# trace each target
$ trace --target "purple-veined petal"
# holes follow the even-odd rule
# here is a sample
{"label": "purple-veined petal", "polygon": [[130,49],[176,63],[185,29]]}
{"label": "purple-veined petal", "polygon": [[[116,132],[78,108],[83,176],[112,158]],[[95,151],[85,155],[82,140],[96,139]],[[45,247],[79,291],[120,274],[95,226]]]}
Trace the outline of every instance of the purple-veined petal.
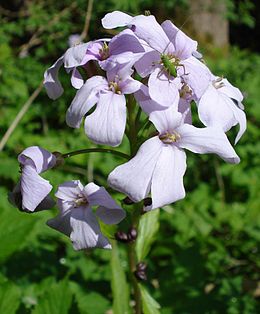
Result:
{"label": "purple-veined petal", "polygon": [[149,16],[140,15],[135,17],[129,23],[129,24],[133,25],[132,29],[138,38],[142,39],[143,40],[151,47],[155,50],[160,53],[163,53],[169,44],[169,40],[164,31],[160,25],[156,20],[154,16],[151,15]]}
{"label": "purple-veined petal", "polygon": [[97,247],[108,249],[112,248],[107,238],[102,235],[98,222],[90,207],[84,207],[80,207],[74,208],[71,212],[70,222],[72,230],[71,235],[70,233],[70,238],[73,244],[74,249],[77,250],[92,248]]}
{"label": "purple-veined petal", "polygon": [[110,55],[116,55],[129,51],[135,53],[145,52],[144,51],[144,49],[139,40],[135,35],[130,29],[125,29],[117,35],[112,38],[109,44],[109,51]]}
{"label": "purple-veined petal", "polygon": [[200,98],[206,90],[211,82],[211,74],[208,68],[200,61],[193,57],[191,57],[181,62],[183,66],[179,66],[177,70],[179,75],[182,76],[183,80],[189,85],[197,99],[201,99]]}
{"label": "purple-veined petal", "polygon": [[178,127],[179,127],[182,121],[182,114],[176,110],[175,106],[171,106],[165,110],[158,111],[154,111],[150,114],[149,119],[155,126],[157,130],[161,133],[173,131]]}
{"label": "purple-veined petal", "polygon": [[100,67],[105,71],[109,71],[107,74],[108,79],[114,79],[115,75],[122,77],[120,78],[124,78],[132,74],[133,72],[132,68],[137,61],[142,57],[144,53],[143,52],[139,53],[135,53],[128,51],[127,51],[120,54],[111,56],[107,59],[99,62]]}
{"label": "purple-veined petal", "polygon": [[165,107],[162,106],[153,100],[151,98],[149,94],[148,88],[146,85],[142,84],[140,88],[134,95],[136,100],[139,104],[143,111],[148,115],[152,112],[154,111],[161,110],[165,110]]}
{"label": "purple-veined petal", "polygon": [[175,56],[176,56],[182,60],[186,59],[190,57],[191,57],[192,53],[193,52],[197,50],[197,42],[193,40],[189,37],[172,23],[170,20],[165,20],[161,25],[161,26],[171,42],[174,44],[174,48],[175,48],[173,52]]}
{"label": "purple-veined petal", "polygon": [[93,76],[85,82],[85,83],[77,93],[68,109],[66,116],[66,121],[69,126],[75,128],[79,128],[83,118],[86,113],[95,105],[98,100],[97,94],[101,90],[107,87],[107,82],[105,78],[100,76]]}
{"label": "purple-veined petal", "polygon": [[58,73],[60,68],[63,64],[64,56],[61,56],[52,66],[45,71],[44,76],[44,81],[43,83],[45,87],[48,97],[54,100],[60,97],[62,94],[64,90],[58,78]]}
{"label": "purple-veined petal", "polygon": [[100,205],[97,209],[96,214],[104,223],[109,224],[116,224],[118,223],[125,218],[125,212],[114,200],[109,194],[104,187],[100,187],[94,183],[90,183],[84,188],[84,192],[89,202],[90,206]]}
{"label": "purple-veined petal", "polygon": [[190,104],[190,101],[186,100],[187,99],[180,98],[178,106],[178,110],[183,116],[183,123],[192,124],[192,116]]}
{"label": "purple-veined petal", "polygon": [[237,123],[234,116],[232,109],[235,105],[231,99],[222,93],[211,84],[210,85],[202,96],[198,103],[198,111],[199,117],[202,122],[205,126],[214,126],[222,128],[224,132],[228,131],[229,129]]}
{"label": "purple-veined petal", "polygon": [[113,12],[106,14],[102,20],[101,19],[102,25],[103,27],[107,29],[112,29],[114,28],[127,26],[129,22],[133,19],[133,17],[127,14],[120,11],[113,11]]}
{"label": "purple-veined petal", "polygon": [[120,84],[120,88],[122,93],[125,94],[131,94],[137,92],[141,87],[142,83],[136,80],[135,80],[131,77],[129,77]]}
{"label": "purple-veined petal", "polygon": [[79,89],[83,86],[84,82],[84,81],[80,73],[77,69],[78,68],[74,68],[72,72],[71,81],[72,86],[77,89]]}
{"label": "purple-veined petal", "polygon": [[85,44],[80,44],[72,47],[67,50],[64,55],[64,67],[68,69],[72,69],[76,67],[84,64],[83,61],[84,58],[86,54],[87,49],[89,45],[89,43],[83,43]]}
{"label": "purple-veined petal", "polygon": [[151,181],[154,169],[161,152],[163,144],[157,136],[148,140],[142,144],[137,153],[136,156],[126,163],[115,168],[110,174],[108,178],[108,182],[110,186],[116,190],[121,192],[129,196],[129,198],[135,202],[139,202],[147,196],[150,190],[151,185]]}
{"label": "purple-veined petal", "polygon": [[222,81],[224,84],[224,86],[219,89],[220,91],[221,92],[231,98],[237,100],[235,101],[242,102],[243,100],[243,95],[239,89],[235,87],[226,79],[222,79],[221,83]]}
{"label": "purple-veined petal", "polygon": [[37,173],[41,173],[51,168],[55,165],[56,161],[56,157],[53,154],[46,150],[38,146],[32,146],[27,148],[18,156],[18,160],[20,164],[24,165],[28,164],[28,158],[29,159],[33,162],[29,162],[31,165],[33,164],[37,172]]}
{"label": "purple-veined petal", "polygon": [[152,209],[158,208],[168,204],[170,204],[185,197],[185,191],[183,183],[183,178],[186,168],[186,155],[184,151],[180,149],[173,145],[163,145],[162,151],[158,160],[156,164],[152,179],[151,191],[152,199]]}
{"label": "purple-veined petal", "polygon": [[[68,181],[63,183],[59,185],[56,194],[55,192],[55,196],[59,199],[67,202],[77,200],[79,195],[81,195],[83,190],[83,186],[79,180],[74,180],[72,181]],[[60,206],[59,208],[62,210],[62,209]]]}
{"label": "purple-veined petal", "polygon": [[210,127],[204,128],[197,128],[191,125],[185,124],[176,130],[180,135],[181,138],[178,143],[178,146],[189,150],[195,153],[203,154],[208,153],[214,153],[216,154],[226,161],[230,163],[239,163],[240,159],[237,155],[225,134],[221,128]]}
{"label": "purple-veined petal", "polygon": [[157,67],[151,74],[149,78],[148,83],[149,93],[152,99],[161,105],[165,107],[176,106],[176,103],[178,106],[179,96],[179,92],[178,88],[180,87],[180,82],[179,78],[175,78],[169,77],[168,76],[165,72],[160,69],[162,68]]}
{"label": "purple-veined petal", "polygon": [[140,76],[144,78],[154,71],[156,65],[158,65],[160,61],[160,54],[156,51],[152,50],[145,53],[135,64],[135,66],[136,70]]}
{"label": "purple-veined petal", "polygon": [[[8,200],[11,204],[19,209],[25,211],[30,212],[32,212],[27,209],[23,207],[22,203],[22,199],[21,184],[20,179],[18,183],[15,187],[12,192],[8,193]],[[36,212],[49,209],[53,207],[55,204],[54,200],[48,195],[39,203],[39,205],[35,208],[34,212]]]}
{"label": "purple-veined petal", "polygon": [[52,187],[48,181],[39,176],[35,169],[30,165],[24,165],[22,171],[21,182],[22,204],[23,209],[25,209],[29,211],[34,211],[38,205],[42,202],[52,189]]}
{"label": "purple-veined petal", "polygon": [[[63,202],[60,200],[58,200],[58,204],[59,208],[62,207],[62,209],[59,214],[55,217],[47,221],[47,225],[52,228],[68,236],[70,236],[72,229],[70,224],[71,208],[66,208],[65,210],[64,206],[60,205]],[[71,209],[74,210],[74,209],[75,208]]]}
{"label": "purple-veined petal", "polygon": [[85,131],[88,137],[95,143],[113,146],[117,146],[121,143],[124,133],[126,122],[126,103],[125,96],[123,95],[116,94],[112,92],[106,92],[108,93],[101,94],[95,110],[93,113],[86,117],[85,122]]}
{"label": "purple-veined petal", "polygon": [[232,105],[236,107],[233,108],[233,112],[236,120],[239,124],[240,129],[235,139],[235,144],[237,144],[237,143],[240,139],[246,130],[247,125],[246,116],[244,112],[244,111],[239,108],[234,104]]}

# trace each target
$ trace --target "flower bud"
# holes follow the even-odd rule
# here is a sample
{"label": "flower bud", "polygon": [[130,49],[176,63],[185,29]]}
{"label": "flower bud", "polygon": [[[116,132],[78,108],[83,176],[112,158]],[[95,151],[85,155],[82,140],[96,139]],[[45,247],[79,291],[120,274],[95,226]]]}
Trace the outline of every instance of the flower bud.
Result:
{"label": "flower bud", "polygon": [[137,270],[141,271],[145,271],[147,267],[147,264],[144,262],[139,262],[136,267],[137,269]]}
{"label": "flower bud", "polygon": [[138,234],[136,228],[132,227],[128,230],[127,236],[130,243],[131,242],[135,240],[136,240]]}
{"label": "flower bud", "polygon": [[132,205],[134,202],[127,196],[124,200],[123,198],[123,203],[126,205]]}
{"label": "flower bud", "polygon": [[120,242],[125,243],[129,242],[128,236],[125,232],[121,231],[117,231],[115,234],[115,239]]}
{"label": "flower bud", "polygon": [[140,270],[141,271],[137,270],[134,272],[135,277],[139,280],[142,281],[146,281],[147,279],[146,273],[145,272]]}

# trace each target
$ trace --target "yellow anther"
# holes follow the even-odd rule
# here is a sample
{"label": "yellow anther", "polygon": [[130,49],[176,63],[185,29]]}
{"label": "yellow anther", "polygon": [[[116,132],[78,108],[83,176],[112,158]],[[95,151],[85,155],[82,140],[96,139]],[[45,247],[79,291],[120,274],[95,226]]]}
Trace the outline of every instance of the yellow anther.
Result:
{"label": "yellow anther", "polygon": [[170,144],[178,141],[179,139],[180,141],[180,136],[177,132],[173,131],[175,132],[168,133],[168,132],[159,136],[160,140],[164,143],[166,144]]}

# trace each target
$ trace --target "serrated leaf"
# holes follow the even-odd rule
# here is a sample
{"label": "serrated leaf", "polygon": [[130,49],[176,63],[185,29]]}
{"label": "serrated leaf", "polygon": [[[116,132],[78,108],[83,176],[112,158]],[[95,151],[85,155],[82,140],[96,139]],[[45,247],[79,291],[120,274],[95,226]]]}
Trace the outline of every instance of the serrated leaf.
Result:
{"label": "serrated leaf", "polygon": [[47,292],[42,295],[38,304],[32,312],[32,314],[64,314],[69,313],[72,301],[72,294],[70,290],[70,287],[67,280],[64,280],[57,283],[52,284],[49,288]]}
{"label": "serrated leaf", "polygon": [[113,304],[113,313],[116,314],[128,314],[130,313],[129,304],[129,287],[127,283],[125,273],[120,259],[119,252],[116,241],[113,241],[112,246],[111,266],[112,274],[112,282]]}
{"label": "serrated leaf", "polygon": [[19,288],[15,285],[3,277],[1,277],[0,280],[0,313],[6,313],[11,314],[16,313],[20,303],[20,296],[21,294]]}
{"label": "serrated leaf", "polygon": [[160,307],[159,303],[155,300],[153,298],[149,293],[143,286],[139,285],[141,293],[142,299],[142,309],[144,314],[160,314],[160,310],[159,312]]}
{"label": "serrated leaf", "polygon": [[138,235],[136,245],[136,252],[138,261],[143,261],[144,259],[148,254],[153,243],[155,239],[155,237],[159,229],[159,215],[160,211],[159,209],[155,209],[143,215],[140,220],[138,230]]}

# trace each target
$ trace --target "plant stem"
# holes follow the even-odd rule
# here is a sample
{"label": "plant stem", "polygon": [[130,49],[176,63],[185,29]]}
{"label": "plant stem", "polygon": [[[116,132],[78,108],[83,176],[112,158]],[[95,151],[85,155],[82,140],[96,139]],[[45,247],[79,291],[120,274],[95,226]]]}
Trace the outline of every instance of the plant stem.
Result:
{"label": "plant stem", "polygon": [[126,154],[112,149],[100,148],[88,148],[90,149],[86,149],[78,150],[63,154],[62,155],[63,158],[69,158],[76,155],[83,154],[99,152],[106,153],[110,153],[117,156],[127,159],[131,158],[130,157],[130,156]]}
{"label": "plant stem", "polygon": [[[130,275],[130,279],[132,284],[135,303],[135,314],[142,314],[142,305],[141,294],[138,283],[137,279],[134,273],[136,269],[137,260],[136,257],[135,242],[133,242],[128,244],[127,249],[129,268]],[[130,96],[128,100],[127,106],[128,112],[128,125],[129,127],[127,136],[129,141],[130,147],[131,158],[136,154],[137,146],[137,137],[140,115],[140,110],[136,116],[135,111],[135,107],[136,105],[134,97]],[[138,214],[139,210],[135,208],[132,213],[132,227],[137,229],[139,224],[140,214]]]}
{"label": "plant stem", "polygon": [[136,269],[136,262],[135,247],[135,243],[129,243],[127,249],[129,266],[130,270],[130,277],[132,284],[134,293],[135,307],[135,314],[141,314],[142,312],[141,294],[140,291],[138,284],[138,282],[134,274],[134,273]]}

